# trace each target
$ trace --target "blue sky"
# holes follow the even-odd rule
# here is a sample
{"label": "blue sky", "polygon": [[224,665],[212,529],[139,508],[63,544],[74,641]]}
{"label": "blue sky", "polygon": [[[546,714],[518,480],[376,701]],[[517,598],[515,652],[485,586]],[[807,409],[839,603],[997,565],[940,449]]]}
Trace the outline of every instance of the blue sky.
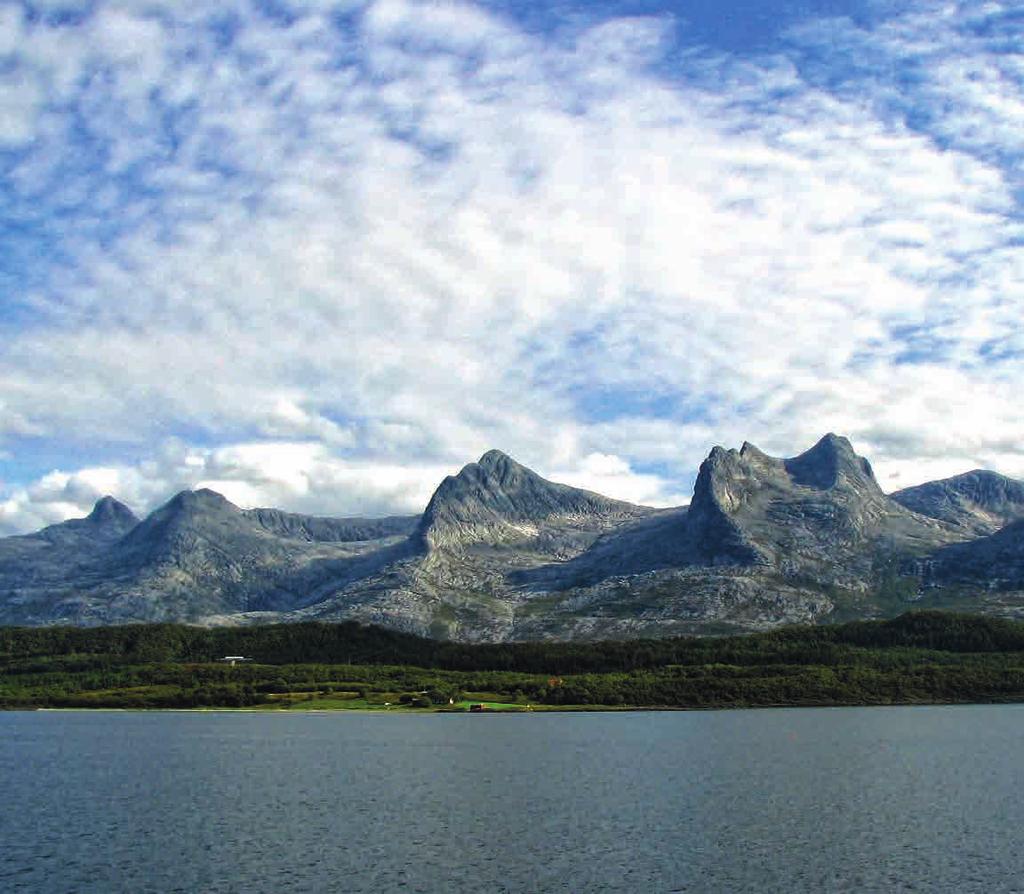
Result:
{"label": "blue sky", "polygon": [[696,468],[711,446],[751,441],[780,456],[799,452],[829,429],[848,435],[890,489],[982,466],[1024,477],[1022,196],[1024,192],[1024,4],[1008,2],[756,2],[420,3],[407,0],[182,3],[157,0],[0,2],[0,535],[79,515],[108,491],[144,512],[184,486],[214,486],[236,502],[336,515],[418,511],[442,476],[495,446],[556,479],[658,506],[687,501]]}

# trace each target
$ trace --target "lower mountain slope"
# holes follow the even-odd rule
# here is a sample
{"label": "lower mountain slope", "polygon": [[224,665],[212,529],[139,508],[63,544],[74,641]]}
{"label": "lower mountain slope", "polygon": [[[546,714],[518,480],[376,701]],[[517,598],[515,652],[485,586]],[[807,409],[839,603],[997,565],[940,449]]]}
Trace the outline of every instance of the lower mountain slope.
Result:
{"label": "lower mountain slope", "polygon": [[990,535],[974,540],[953,544],[937,551],[925,566],[924,575],[927,585],[931,588],[957,586],[975,591],[1012,592],[1024,590],[1024,518],[1009,524]]}

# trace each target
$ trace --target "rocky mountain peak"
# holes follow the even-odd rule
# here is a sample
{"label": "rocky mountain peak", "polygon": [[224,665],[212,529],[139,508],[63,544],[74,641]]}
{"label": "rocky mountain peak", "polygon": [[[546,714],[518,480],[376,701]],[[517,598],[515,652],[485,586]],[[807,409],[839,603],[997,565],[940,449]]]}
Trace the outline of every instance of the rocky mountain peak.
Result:
{"label": "rocky mountain peak", "polygon": [[129,508],[112,497],[106,496],[97,501],[89,515],[83,518],[71,519],[45,528],[31,536],[59,546],[70,546],[88,544],[105,544],[117,540],[132,530],[138,524],[138,520]]}
{"label": "rocky mountain peak", "polygon": [[496,469],[505,468],[513,466],[521,468],[525,468],[515,461],[509,455],[498,449],[490,449],[481,456],[476,465],[489,469]]}
{"label": "rocky mountain peak", "polygon": [[165,504],[164,508],[176,511],[195,511],[212,510],[217,511],[228,510],[241,511],[221,494],[211,489],[204,488],[193,490],[184,490],[176,494]]}
{"label": "rocky mountain peak", "polygon": [[499,483],[503,486],[516,486],[525,480],[534,479],[538,481],[544,481],[541,477],[531,470],[500,450],[492,449],[483,454],[477,462],[469,464],[463,468],[459,474],[469,477],[477,476],[481,479]]}
{"label": "rocky mountain peak", "polygon": [[592,517],[630,517],[642,512],[641,508],[587,491],[549,481],[498,450],[489,450],[477,462],[466,465],[457,475],[446,477],[434,493],[422,517],[414,538],[427,549],[468,544],[485,536],[493,536],[498,540],[527,535],[531,525],[553,518]]}
{"label": "rocky mountain peak", "polygon": [[138,522],[137,518],[127,506],[108,494],[99,499],[86,519],[95,524],[128,527],[132,526]]}
{"label": "rocky mountain peak", "polygon": [[758,553],[731,517],[757,488],[764,466],[773,460],[749,443],[744,443],[742,451],[728,450],[720,446],[714,446],[700,467],[686,519],[686,533],[696,556],[703,560],[748,563],[758,561]]}
{"label": "rocky mountain peak", "polygon": [[155,558],[160,555],[179,553],[182,543],[194,544],[198,538],[208,537],[212,532],[216,538],[223,537],[225,532],[237,533],[253,527],[251,522],[242,516],[241,510],[217,492],[205,488],[197,490],[183,490],[155,510],[128,534],[124,541],[126,548],[137,557]]}
{"label": "rocky mountain peak", "polygon": [[742,499],[742,482],[752,474],[751,464],[752,454],[749,445],[745,444],[746,454],[718,446],[713,447],[705,461],[700,466],[690,506],[692,512],[695,507],[699,510],[707,504],[716,506],[727,512],[737,507]]}
{"label": "rocky mountain peak", "polygon": [[795,457],[782,459],[769,456],[749,442],[745,442],[739,451],[715,446],[701,466],[695,486],[691,510],[695,507],[700,511],[705,504],[712,505],[727,513],[732,513],[748,502],[756,494],[768,488],[783,491],[801,487],[824,491],[835,489],[853,490],[871,497],[883,497],[868,461],[857,455],[848,439],[829,432],[811,448]]}
{"label": "rocky mountain peak", "polygon": [[773,459],[762,451],[755,445],[748,441],[744,441],[739,451],[740,456],[751,461],[770,461]]}
{"label": "rocky mountain peak", "polygon": [[799,554],[816,561],[860,541],[871,538],[900,513],[907,514],[884,496],[867,461],[857,455],[848,439],[829,433],[804,453],[788,459],[771,457],[748,442],[739,451],[715,447],[700,468],[686,522],[686,537],[692,554],[702,561],[716,563],[764,564],[768,560],[793,564]]}
{"label": "rocky mountain peak", "polygon": [[825,490],[845,485],[868,490],[875,494],[881,495],[881,490],[875,479],[873,471],[867,460],[857,455],[847,438],[828,433],[806,452],[784,461],[785,468],[795,483],[820,490]]}

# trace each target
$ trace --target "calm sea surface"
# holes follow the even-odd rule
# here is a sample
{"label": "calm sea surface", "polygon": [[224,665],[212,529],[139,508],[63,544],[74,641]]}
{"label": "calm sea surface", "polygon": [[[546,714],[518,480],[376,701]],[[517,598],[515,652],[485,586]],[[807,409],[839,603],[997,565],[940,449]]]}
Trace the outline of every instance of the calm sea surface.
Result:
{"label": "calm sea surface", "polygon": [[609,714],[462,715],[95,713],[0,713],[0,892],[391,892],[737,892],[901,891],[1024,892],[1024,705]]}

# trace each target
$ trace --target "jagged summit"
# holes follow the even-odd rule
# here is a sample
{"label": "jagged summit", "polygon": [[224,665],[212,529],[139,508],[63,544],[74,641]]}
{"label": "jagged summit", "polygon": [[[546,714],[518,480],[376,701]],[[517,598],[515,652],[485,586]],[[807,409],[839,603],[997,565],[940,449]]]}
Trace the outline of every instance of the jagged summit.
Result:
{"label": "jagged summit", "polygon": [[535,524],[551,519],[632,517],[643,512],[642,508],[584,490],[548,481],[499,450],[488,450],[477,462],[466,465],[457,475],[446,477],[434,493],[423,515],[414,537],[426,549],[459,546],[487,536],[502,540],[536,534]]}
{"label": "jagged summit", "polygon": [[883,540],[933,542],[935,533],[930,525],[885,497],[875,478],[869,462],[857,455],[848,439],[829,432],[808,450],[792,458],[773,458],[748,442],[738,451],[715,447],[701,466],[686,522],[686,535],[696,558],[703,562],[755,565],[775,564],[795,568],[803,562],[842,564],[842,554],[861,549],[858,544]]}
{"label": "jagged summit", "polygon": [[760,563],[764,558],[732,516],[760,489],[763,478],[778,474],[781,461],[768,456],[746,441],[739,452],[715,445],[700,467],[685,522],[685,532],[695,559],[710,562],[747,564]]}
{"label": "jagged summit", "polygon": [[739,451],[718,446],[713,447],[699,471],[693,499],[699,508],[703,499],[712,498],[727,510],[737,507],[768,482],[823,491],[835,488],[854,488],[880,497],[882,493],[868,461],[857,455],[847,438],[828,433],[806,451],[792,458],[776,458],[765,453],[750,442],[744,442]]}
{"label": "jagged summit", "polygon": [[226,520],[232,523],[242,519],[242,510],[219,493],[206,487],[195,490],[182,490],[152,512],[146,519],[141,522],[133,533],[140,537],[147,536],[153,531],[173,527],[202,525]]}
{"label": "jagged summit", "polygon": [[183,490],[173,496],[141,522],[133,532],[133,536],[144,537],[157,530],[162,530],[169,527],[202,525],[218,521],[242,521],[242,510],[219,493],[207,488],[194,490]]}
{"label": "jagged summit", "polygon": [[772,458],[762,451],[755,445],[748,441],[744,441],[739,451],[741,456],[753,460],[770,461]]}

